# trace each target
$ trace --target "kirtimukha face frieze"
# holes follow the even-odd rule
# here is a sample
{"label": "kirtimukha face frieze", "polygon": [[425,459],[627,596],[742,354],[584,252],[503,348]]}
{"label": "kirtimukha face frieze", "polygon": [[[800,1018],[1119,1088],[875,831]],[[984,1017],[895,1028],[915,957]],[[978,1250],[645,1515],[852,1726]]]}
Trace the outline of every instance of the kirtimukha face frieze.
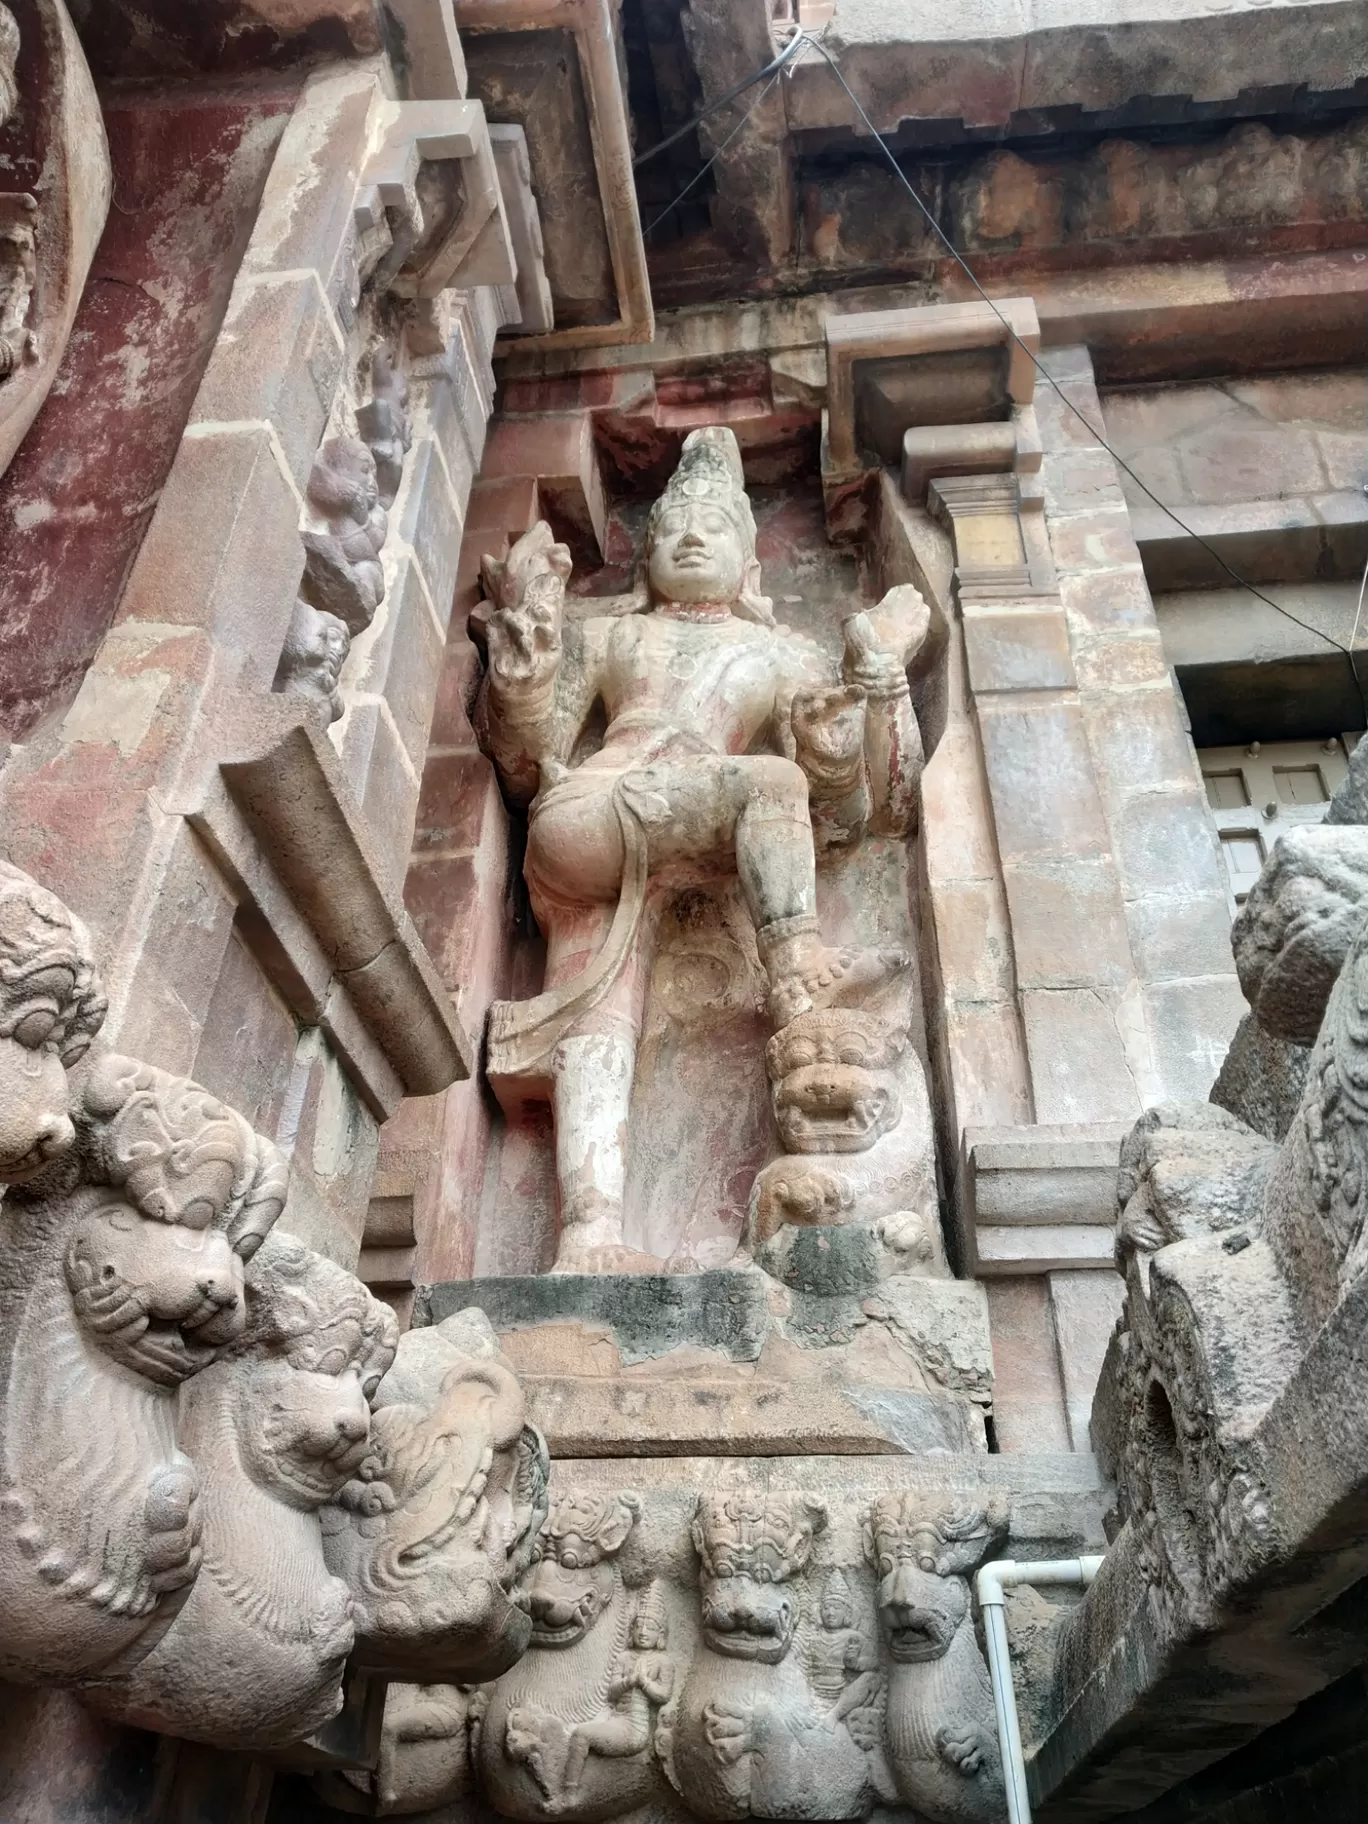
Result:
{"label": "kirtimukha face frieze", "polygon": [[[490,1077],[505,1098],[552,1102],[562,1231],[557,1270],[606,1272],[648,1263],[622,1245],[631,1095],[663,893],[738,877],[753,922],[775,1030],[815,1010],[863,1002],[908,965],[901,949],[835,947],[823,941],[816,909],[816,846],[856,841],[865,833],[906,834],[915,817],[922,753],[906,668],[927,635],[930,615],[917,592],[903,588],[845,622],[845,654],[839,666],[813,642],[777,625],[760,585],[754,526],[734,434],[715,426],[690,433],[677,470],[647,524],[646,610],[569,619],[564,601],[571,560],[542,521],[502,561],[486,560],[488,672],[482,715],[485,741],[511,798],[530,805],[525,877],[548,948],[545,992],[529,1001],[496,1003],[490,1025]],[[596,703],[607,717],[602,741],[586,753],[585,737]]]}
{"label": "kirtimukha face frieze", "polygon": [[179,1391],[236,1343],[245,1323],[244,1268],[283,1206],[288,1181],[285,1160],[245,1120],[192,1082],[110,1053],[92,1068],[76,1113],[77,1144],[34,1185],[11,1189],[0,1212],[0,1366],[4,1374],[0,1468],[0,1598],[6,1623],[0,1641],[0,1674],[22,1682],[77,1683],[118,1673],[147,1655],[174,1620],[200,1570],[203,1515],[198,1471],[177,1438]]}

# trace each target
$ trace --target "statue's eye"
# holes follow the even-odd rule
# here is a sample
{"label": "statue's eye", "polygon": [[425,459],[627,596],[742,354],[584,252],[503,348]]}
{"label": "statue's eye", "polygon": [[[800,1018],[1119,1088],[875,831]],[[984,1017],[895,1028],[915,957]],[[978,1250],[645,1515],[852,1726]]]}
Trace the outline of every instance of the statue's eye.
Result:
{"label": "statue's eye", "polygon": [[55,1010],[38,1008],[25,1013],[14,1026],[12,1035],[20,1045],[33,1050],[39,1049],[52,1037],[57,1025],[57,1016]]}
{"label": "statue's eye", "polygon": [[566,1551],[561,1553],[561,1563],[564,1568],[574,1570],[579,1568],[579,1555],[572,1551]]}
{"label": "statue's eye", "polygon": [[892,1575],[895,1568],[895,1561],[891,1554],[885,1553],[880,1555],[879,1564],[881,1575],[887,1576]]}

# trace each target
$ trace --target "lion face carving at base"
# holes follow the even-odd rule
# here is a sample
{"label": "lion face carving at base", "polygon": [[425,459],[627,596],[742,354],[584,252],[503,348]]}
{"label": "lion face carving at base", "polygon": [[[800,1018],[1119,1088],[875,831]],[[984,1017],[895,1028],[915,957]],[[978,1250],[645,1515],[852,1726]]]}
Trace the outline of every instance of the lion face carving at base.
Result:
{"label": "lion face carving at base", "polygon": [[18,869],[0,861],[0,1182],[27,1182],[70,1148],[76,1135],[69,1111],[66,1071],[83,1056],[103,1020],[107,1006],[99,987],[90,939],[85,927],[59,900]]}

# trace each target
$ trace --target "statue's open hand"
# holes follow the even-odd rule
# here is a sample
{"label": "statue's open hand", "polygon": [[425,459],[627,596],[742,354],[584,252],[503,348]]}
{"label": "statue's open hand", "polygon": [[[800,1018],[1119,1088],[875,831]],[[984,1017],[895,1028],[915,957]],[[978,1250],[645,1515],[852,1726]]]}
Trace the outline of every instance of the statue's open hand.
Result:
{"label": "statue's open hand", "polygon": [[541,520],[515,543],[505,561],[486,557],[482,565],[485,588],[493,606],[486,623],[490,675],[499,685],[516,687],[549,683],[560,662],[565,589],[572,565],[568,548],[555,542],[548,525]]}
{"label": "statue's open hand", "polygon": [[985,1731],[975,1722],[944,1725],[936,1734],[936,1747],[941,1758],[961,1773],[970,1776],[977,1774],[985,1764],[990,1745]]}
{"label": "statue's open hand", "polygon": [[826,793],[853,789],[860,779],[863,758],[866,690],[851,683],[827,689],[797,692],[792,700],[790,719],[797,760],[814,785]]}

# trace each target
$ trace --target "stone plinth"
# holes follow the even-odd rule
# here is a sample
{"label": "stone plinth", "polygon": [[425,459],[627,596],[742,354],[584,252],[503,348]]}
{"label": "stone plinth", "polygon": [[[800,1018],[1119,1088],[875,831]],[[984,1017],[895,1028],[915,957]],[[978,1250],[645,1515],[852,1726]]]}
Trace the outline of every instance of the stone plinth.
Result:
{"label": "stone plinth", "polygon": [[549,1275],[450,1282],[425,1289],[416,1316],[434,1322],[472,1302],[483,1307],[529,1394],[531,1418],[546,1434],[553,1459],[735,1454],[761,1456],[979,1454],[986,1450],[984,1417],[991,1404],[992,1372],[986,1294],[974,1283],[899,1275],[872,1287],[863,1285],[837,1246],[835,1270],[826,1278],[796,1270],[787,1285],[754,1268],[681,1275]]}

